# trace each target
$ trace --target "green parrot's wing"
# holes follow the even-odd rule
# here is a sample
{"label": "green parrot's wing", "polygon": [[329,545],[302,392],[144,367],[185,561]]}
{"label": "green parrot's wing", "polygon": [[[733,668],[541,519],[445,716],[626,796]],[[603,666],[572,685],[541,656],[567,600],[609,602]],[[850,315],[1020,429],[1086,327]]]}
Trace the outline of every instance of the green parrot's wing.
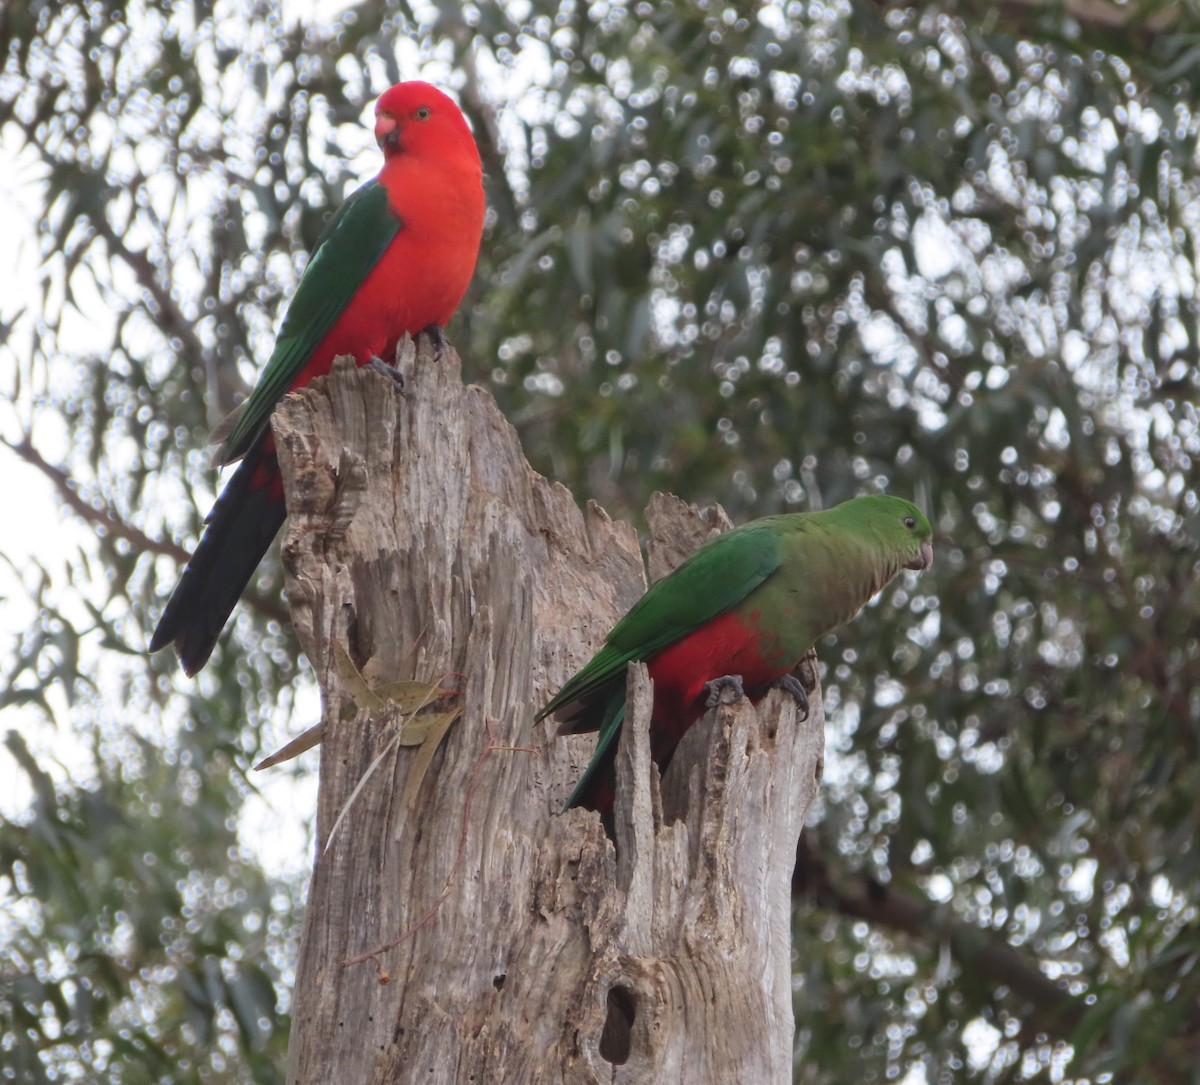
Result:
{"label": "green parrot's wing", "polygon": [[341,206],[323,231],[297,286],[268,364],[249,398],[231,419],[227,433],[221,425],[212,437],[221,443],[214,459],[217,464],[229,463],[243,456],[267,428],[272,411],[306,363],[310,355],[333,326],[401,227],[401,222],[389,210],[387,189],[375,179],[356,189]]}
{"label": "green parrot's wing", "polygon": [[[668,576],[656,582],[610,632],[603,647],[538,714],[539,720],[576,701],[588,699],[617,679],[623,679],[629,661],[647,659],[738,604],[778,569],[781,563],[778,526],[768,517],[714,538]],[[620,726],[617,718],[607,736],[602,722],[598,750],[602,750]]]}

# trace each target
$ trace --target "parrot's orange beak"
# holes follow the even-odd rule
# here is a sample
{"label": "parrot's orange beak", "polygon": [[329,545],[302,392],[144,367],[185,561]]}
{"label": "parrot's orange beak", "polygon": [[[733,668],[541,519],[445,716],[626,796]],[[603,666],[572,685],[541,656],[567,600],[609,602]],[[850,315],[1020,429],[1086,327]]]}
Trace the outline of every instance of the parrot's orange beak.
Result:
{"label": "parrot's orange beak", "polygon": [[374,131],[376,142],[386,155],[401,149],[399,124],[395,116],[387,112],[378,112],[376,116]]}

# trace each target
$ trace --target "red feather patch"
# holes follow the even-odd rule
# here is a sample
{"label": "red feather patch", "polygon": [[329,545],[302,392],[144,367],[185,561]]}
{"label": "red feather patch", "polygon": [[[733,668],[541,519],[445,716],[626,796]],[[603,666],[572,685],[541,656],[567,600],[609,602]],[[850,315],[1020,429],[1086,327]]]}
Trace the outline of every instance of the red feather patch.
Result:
{"label": "red feather patch", "polygon": [[741,675],[748,696],[755,700],[764,695],[770,684],[791,670],[797,661],[780,659],[769,644],[763,645],[764,633],[735,612],[727,612],[671,645],[647,661],[649,673],[654,682],[654,705],[651,730],[652,753],[660,761],[672,752],[684,733],[705,711],[704,687],[710,680],[726,675]]}

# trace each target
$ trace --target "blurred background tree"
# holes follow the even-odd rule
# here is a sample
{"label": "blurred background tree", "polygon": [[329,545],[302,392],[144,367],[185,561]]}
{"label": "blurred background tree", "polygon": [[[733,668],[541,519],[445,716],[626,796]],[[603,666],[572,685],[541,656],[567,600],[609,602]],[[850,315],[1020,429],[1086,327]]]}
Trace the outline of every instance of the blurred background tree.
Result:
{"label": "blurred background tree", "polygon": [[[1200,236],[1200,18],[1190,4],[765,2],[424,4],[29,0],[0,10],[0,133],[6,225],[37,219],[25,251],[13,242],[0,310],[1,456],[15,490],[7,529],[1,705],[7,733],[0,829],[0,1078],[22,1081],[281,1082],[313,759],[262,783],[248,767],[318,714],[269,562],[203,676],[186,682],[170,657],[139,654],[216,489],[204,449],[207,430],[249,387],[324,217],[376,164],[367,111],[386,84],[420,75],[455,91],[472,121],[486,164],[490,219],[474,288],[448,335],[516,424],[534,465],[617,514],[634,517],[653,488],[724,503],[735,518],[823,505],[881,486],[924,502],[939,530],[935,572],[890,594],[877,617],[820,646],[831,727],[823,805],[801,849],[794,919],[799,1081],[1180,1081],[1200,1059],[1200,848],[1200,538],[1196,275]],[[30,537],[39,507],[57,499],[61,519],[51,538]]]}

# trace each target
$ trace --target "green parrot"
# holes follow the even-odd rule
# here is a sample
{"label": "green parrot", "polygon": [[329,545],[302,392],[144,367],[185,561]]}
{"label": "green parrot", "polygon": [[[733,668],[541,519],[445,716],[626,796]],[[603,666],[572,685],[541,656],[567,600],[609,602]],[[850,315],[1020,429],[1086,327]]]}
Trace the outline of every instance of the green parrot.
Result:
{"label": "green parrot", "polygon": [[657,581],[609,633],[604,646],[537,715],[538,721],[554,714],[561,734],[599,731],[595,754],[566,804],[609,812],[613,799],[615,750],[625,711],[627,663],[644,660],[654,684],[654,702],[650,725],[651,753],[663,771],[685,731],[716,702],[724,685],[758,702],[773,685],[787,689],[807,711],[807,693],[791,672],[820,637],[849,620],[902,569],[928,570],[932,565],[931,527],[925,515],[911,502],[882,494],[852,499],[829,510],[771,516],[756,520],[712,539],[667,577]]}

